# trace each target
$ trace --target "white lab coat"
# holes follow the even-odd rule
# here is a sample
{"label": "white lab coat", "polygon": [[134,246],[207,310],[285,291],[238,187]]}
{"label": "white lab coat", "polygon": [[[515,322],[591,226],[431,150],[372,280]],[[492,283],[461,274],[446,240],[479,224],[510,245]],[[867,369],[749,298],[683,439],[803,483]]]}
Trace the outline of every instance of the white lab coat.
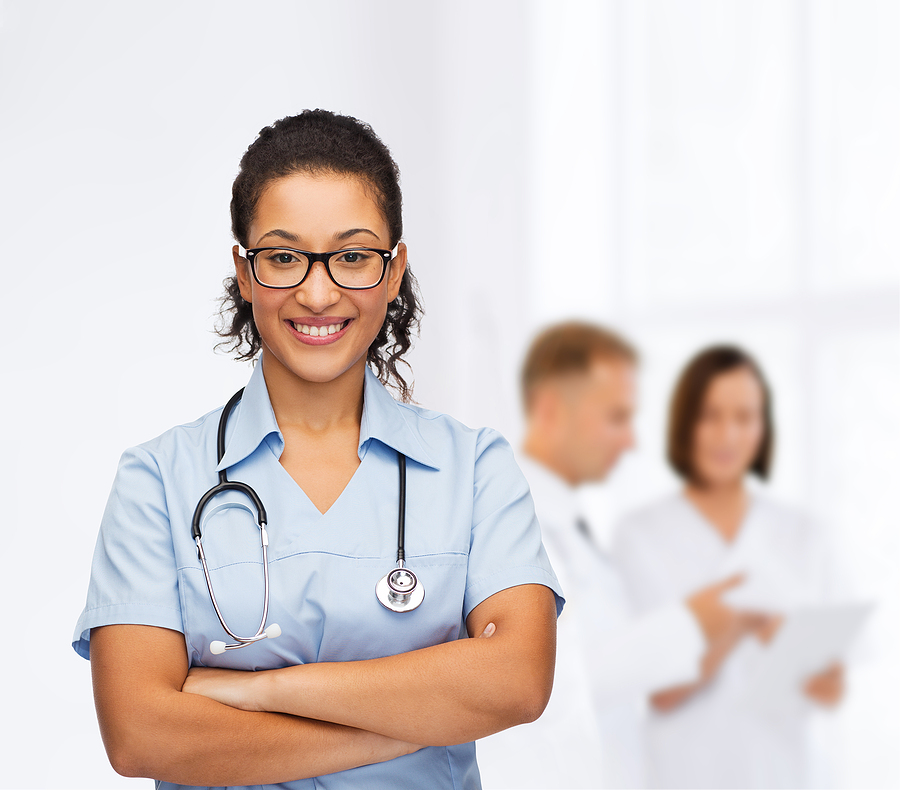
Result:
{"label": "white lab coat", "polygon": [[697,622],[684,605],[677,601],[635,620],[625,590],[607,553],[577,528],[579,513],[577,492],[545,467],[522,455],[518,461],[530,484],[546,550],[566,596],[566,606],[558,622],[557,659],[553,693],[547,708],[539,721],[500,733],[478,742],[478,760],[485,789],[641,787],[640,721],[647,692],[696,679],[706,644]]}
{"label": "white lab coat", "polygon": [[[749,584],[755,575],[775,587],[769,594],[793,604],[824,602],[830,598],[835,581],[827,537],[808,519],[755,493],[735,540],[727,544],[683,494],[674,494],[625,518],[617,528],[613,553],[637,608],[646,611],[684,598],[698,589],[741,570]],[[752,636],[740,642],[711,683],[672,712],[649,714],[645,723],[648,786],[672,788],[799,788],[809,786],[811,780],[808,739],[811,704],[799,698],[782,710],[761,710],[746,693],[748,682],[766,647]]]}

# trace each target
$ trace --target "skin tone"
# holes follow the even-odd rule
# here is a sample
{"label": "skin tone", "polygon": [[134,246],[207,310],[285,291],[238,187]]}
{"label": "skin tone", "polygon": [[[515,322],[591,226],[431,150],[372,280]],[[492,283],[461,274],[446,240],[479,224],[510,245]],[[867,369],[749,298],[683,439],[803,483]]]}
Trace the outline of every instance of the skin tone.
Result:
{"label": "skin tone", "polygon": [[[189,668],[181,633],[148,626],[113,625],[91,631],[92,674],[101,733],[114,768],[127,776],[146,776],[189,785],[237,785],[285,782],[392,759],[426,746],[465,742],[538,717],[549,699],[555,658],[556,609],[552,591],[540,585],[520,585],[495,594],[476,607],[466,620],[469,636],[479,636],[372,661],[312,664],[262,672]],[[383,322],[387,305],[397,294],[406,264],[406,247],[402,243],[383,283],[367,291],[348,291],[334,285],[318,262],[302,285],[286,290],[266,289],[255,282],[235,247],[235,265],[242,296],[253,304],[254,318],[263,340],[261,363],[275,415],[286,444],[281,463],[321,513],[335,502],[359,465],[358,447],[366,353]],[[364,183],[350,176],[301,174],[274,180],[261,196],[249,234],[249,247],[281,245],[322,252],[357,246],[390,249],[389,229]],[[300,328],[339,325],[339,332],[312,339]],[[405,710],[406,716],[385,716],[385,710]]]}
{"label": "skin tone", "polygon": [[[687,483],[684,494],[726,544],[735,541],[745,520],[750,501],[744,480],[758,454],[765,432],[764,416],[765,394],[755,373],[747,367],[741,367],[713,376],[704,396],[701,411],[693,432],[692,461],[693,476]],[[753,635],[766,644],[775,636],[783,617],[742,612],[711,644],[703,663],[703,673],[700,682],[663,691],[651,697],[654,707],[662,712],[676,708],[709,682],[727,657],[743,638]],[[811,699],[825,706],[835,706],[842,698],[844,686],[843,667],[837,663],[809,679],[804,686],[804,693]]]}
{"label": "skin tone", "polygon": [[[382,325],[388,303],[397,296],[406,263],[406,245],[401,243],[384,282],[377,288],[357,291],[341,289],[329,278],[323,264],[316,264],[301,287],[285,290],[266,288],[256,282],[236,246],[233,251],[236,273],[243,298],[253,305],[254,319],[262,339],[261,362],[276,419],[286,441],[280,462],[320,511],[325,512],[339,496],[359,465],[357,450],[367,349]],[[254,247],[283,245],[305,250],[324,251],[360,246],[390,249],[389,231],[378,207],[360,181],[348,178],[313,178],[297,175],[275,181],[265,191],[249,229],[249,243]],[[340,325],[342,329],[335,334],[313,338],[294,327]]]}
{"label": "skin tone", "polygon": [[605,479],[625,451],[632,448],[635,443],[632,421],[636,402],[636,373],[634,364],[629,360],[614,358],[597,358],[586,372],[555,377],[537,385],[531,396],[524,449],[527,454],[554,472],[572,486]]}

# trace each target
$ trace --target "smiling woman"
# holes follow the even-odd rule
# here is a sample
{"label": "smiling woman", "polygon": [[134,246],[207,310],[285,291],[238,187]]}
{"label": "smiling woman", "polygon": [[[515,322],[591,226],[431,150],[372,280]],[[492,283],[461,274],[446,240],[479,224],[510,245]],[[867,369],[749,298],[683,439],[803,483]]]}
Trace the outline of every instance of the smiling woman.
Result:
{"label": "smiling woman", "polygon": [[[550,694],[555,652],[555,618],[562,605],[559,587],[545,555],[528,488],[504,439],[491,429],[471,430],[447,416],[409,405],[410,388],[397,369],[418,319],[416,292],[403,242],[397,167],[372,129],[356,120],[317,110],[282,120],[263,130],[244,156],[233,190],[234,276],[226,286],[224,336],[239,358],[260,358],[248,383],[229,405],[124,453],[101,527],[85,609],[75,630],[74,648],[90,660],[101,732],[112,764],[122,774],[154,777],[159,787],[275,784],[281,786],[479,788],[473,740],[539,716]],[[415,605],[406,605],[410,584],[421,586]],[[396,386],[402,402],[392,399],[385,384]]]}
{"label": "smiling woman", "polygon": [[[396,256],[388,263],[389,252],[366,249],[365,245],[392,248],[389,229],[377,203],[371,199],[364,181],[350,175],[297,173],[275,180],[261,194],[248,232],[251,248],[243,259],[237,246],[234,250],[236,276],[241,297],[252,306],[253,316],[263,350],[263,365],[282,368],[305,382],[340,382],[345,374],[358,379],[365,367],[368,350],[383,324],[388,304],[397,298],[406,267],[406,244],[399,242]],[[339,283],[334,273],[347,278],[348,258],[369,257],[351,279],[354,285]],[[289,241],[301,249],[265,248],[274,241]],[[300,250],[335,250],[315,256]],[[320,257],[321,266],[309,258]],[[267,280],[278,280],[275,288]]]}

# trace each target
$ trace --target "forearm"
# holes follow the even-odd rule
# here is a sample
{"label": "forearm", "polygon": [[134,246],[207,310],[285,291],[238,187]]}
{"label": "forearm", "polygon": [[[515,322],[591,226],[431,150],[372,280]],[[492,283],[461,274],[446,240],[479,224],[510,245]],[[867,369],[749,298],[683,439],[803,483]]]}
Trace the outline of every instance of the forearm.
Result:
{"label": "forearm", "polygon": [[132,776],[145,776],[186,785],[251,785],[276,783],[323,775],[400,756],[408,751],[408,746],[376,734],[326,722],[315,721],[274,713],[256,713],[237,710],[195,695],[173,692],[171,698],[158,700],[158,705],[146,710],[150,715],[128,727],[120,728],[113,736],[108,728],[103,732],[113,766],[121,773]]}
{"label": "forearm", "polygon": [[352,662],[311,664],[255,673],[201,670],[192,673],[185,688],[237,707],[280,712],[342,724],[425,745],[445,745],[473,740],[511,726],[533,720],[542,712],[551,691],[555,649],[555,604],[551,590],[532,585],[497,594],[470,615],[468,625],[470,633],[481,633],[489,620],[497,625],[494,635],[486,639],[465,639],[379,659]]}
{"label": "forearm", "polygon": [[701,683],[697,683],[674,687],[655,693],[650,696],[650,704],[656,710],[663,713],[671,711],[678,707],[688,699],[698,690],[703,687]]}
{"label": "forearm", "polygon": [[[120,626],[96,631],[91,640],[95,696],[103,741],[114,769],[127,776],[144,776],[187,785],[246,785],[275,783],[322,775],[407,754],[413,747],[369,732],[320,721],[313,721],[276,713],[249,712],[229,707],[207,698],[182,692],[176,674],[171,682],[121,683],[118,670],[110,665],[127,657],[115,649],[123,630],[142,627]],[[138,662],[142,659],[132,653],[129,657]]]}
{"label": "forearm", "polygon": [[266,708],[335,722],[374,731],[401,740],[412,738],[425,745],[444,745],[470,741],[537,718],[547,701],[533,691],[541,684],[537,678],[528,678],[501,659],[484,643],[492,640],[468,639],[392,657],[368,661],[309,665],[259,674],[260,700]]}
{"label": "forearm", "polygon": [[722,665],[743,637],[744,633],[740,627],[730,630],[708,647],[700,663],[700,677],[696,682],[678,685],[658,691],[650,696],[650,702],[653,708],[660,712],[668,712],[680,706],[708,684],[715,676]]}

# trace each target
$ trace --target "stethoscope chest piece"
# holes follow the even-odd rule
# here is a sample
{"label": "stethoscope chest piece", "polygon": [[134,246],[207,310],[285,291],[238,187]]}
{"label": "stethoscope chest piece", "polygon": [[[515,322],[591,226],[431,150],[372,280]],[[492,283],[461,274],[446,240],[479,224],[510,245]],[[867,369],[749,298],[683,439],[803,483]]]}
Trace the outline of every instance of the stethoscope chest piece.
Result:
{"label": "stethoscope chest piece", "polygon": [[424,601],[425,591],[414,572],[405,567],[405,513],[406,491],[406,457],[398,451],[399,485],[398,537],[397,566],[378,581],[375,588],[377,600],[386,608],[394,612],[402,613],[414,610]]}
{"label": "stethoscope chest piece", "polygon": [[425,595],[424,587],[419,583],[415,573],[401,565],[393,569],[378,581],[376,585],[376,596],[379,602],[386,608],[392,611],[401,613],[414,610],[423,602]]}

